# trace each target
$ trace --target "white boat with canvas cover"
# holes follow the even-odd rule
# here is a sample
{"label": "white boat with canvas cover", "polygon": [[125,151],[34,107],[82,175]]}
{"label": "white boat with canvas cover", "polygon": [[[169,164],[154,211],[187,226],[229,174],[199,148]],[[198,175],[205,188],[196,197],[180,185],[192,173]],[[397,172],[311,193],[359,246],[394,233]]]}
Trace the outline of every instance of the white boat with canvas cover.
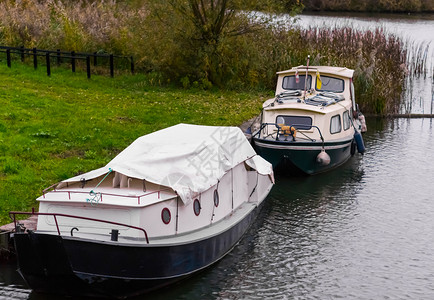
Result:
{"label": "white boat with canvas cover", "polygon": [[104,167],[63,181],[46,190],[39,199],[39,213],[10,212],[13,217],[20,214],[38,214],[37,231],[17,232],[13,235],[18,261],[19,272],[33,289],[40,292],[125,297],[150,291],[186,277],[216,262],[235,246],[255,218],[261,204],[268,194],[274,182],[272,166],[256,154],[240,129],[236,127],[220,127],[179,124],[139,138]]}

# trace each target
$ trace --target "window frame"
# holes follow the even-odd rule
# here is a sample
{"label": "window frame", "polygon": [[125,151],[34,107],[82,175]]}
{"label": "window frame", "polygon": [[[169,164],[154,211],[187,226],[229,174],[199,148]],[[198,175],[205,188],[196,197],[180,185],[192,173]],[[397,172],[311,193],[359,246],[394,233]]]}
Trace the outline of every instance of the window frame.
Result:
{"label": "window frame", "polygon": [[[162,209],[161,214],[161,218],[164,224],[168,225],[170,223],[171,219],[171,214],[170,210],[166,207]],[[164,217],[167,216],[168,218],[168,219]]]}
{"label": "window frame", "polygon": [[317,80],[315,80],[315,90],[321,92],[328,92],[339,93],[343,93],[345,90],[345,80],[343,79],[331,76],[324,75],[320,75],[322,84],[323,87],[324,85],[324,78],[328,78],[338,80],[341,82],[342,82],[342,90],[337,91],[337,90],[319,89],[318,90],[317,84]]}
{"label": "window frame", "polygon": [[[342,132],[342,123],[341,116],[342,115],[338,114],[333,116],[330,118],[330,133],[332,134],[336,134]],[[335,119],[338,118],[339,120],[339,130],[337,131],[332,131],[333,118],[334,119]]]}
{"label": "window frame", "polygon": [[219,194],[217,189],[215,189],[213,194],[214,206],[217,207],[218,207],[220,202],[219,199]]}
{"label": "window frame", "polygon": [[[342,123],[344,131],[346,131],[350,129],[351,127],[351,123],[350,114],[348,110],[347,110],[345,111],[344,112],[342,118]],[[345,119],[345,116],[347,116],[348,120],[348,127],[344,126],[346,125]]]}
{"label": "window frame", "polygon": [[[304,90],[304,83],[303,86],[300,88],[285,88],[284,82],[285,84],[285,79],[288,78],[294,77],[295,79],[295,74],[293,75],[288,75],[283,77],[282,82],[282,89],[285,90]],[[307,84],[308,82],[307,89],[310,89],[312,85],[312,75],[308,74],[308,79]],[[299,74],[300,80],[301,78],[302,77],[306,77],[306,74]]]}
{"label": "window frame", "polygon": [[[288,115],[277,115],[275,121],[276,125],[280,124],[282,124],[277,122],[278,118],[281,117],[285,120],[285,117],[292,117],[304,119],[310,119],[310,125],[305,124],[307,125],[301,127],[299,126],[295,126],[297,130],[310,130],[312,129],[313,119],[311,116],[306,116]],[[293,124],[288,124],[284,123],[285,126],[293,126]],[[298,125],[300,125],[299,123]]]}
{"label": "window frame", "polygon": [[201,209],[201,205],[199,199],[195,199],[193,203],[193,211],[196,216],[199,216],[202,208]]}

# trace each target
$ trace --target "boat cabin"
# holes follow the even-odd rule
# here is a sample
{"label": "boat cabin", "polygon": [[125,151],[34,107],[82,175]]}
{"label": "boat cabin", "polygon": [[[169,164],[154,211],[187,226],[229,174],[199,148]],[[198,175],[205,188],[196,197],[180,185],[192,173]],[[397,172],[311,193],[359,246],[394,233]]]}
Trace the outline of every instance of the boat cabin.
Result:
{"label": "boat cabin", "polygon": [[352,119],[357,109],[354,97],[354,86],[352,80],[354,71],[346,68],[322,66],[298,66],[289,70],[278,72],[278,76],[275,97],[263,103],[262,130],[267,135],[278,140],[293,140],[302,139],[329,140],[347,136],[348,132],[352,127]]}

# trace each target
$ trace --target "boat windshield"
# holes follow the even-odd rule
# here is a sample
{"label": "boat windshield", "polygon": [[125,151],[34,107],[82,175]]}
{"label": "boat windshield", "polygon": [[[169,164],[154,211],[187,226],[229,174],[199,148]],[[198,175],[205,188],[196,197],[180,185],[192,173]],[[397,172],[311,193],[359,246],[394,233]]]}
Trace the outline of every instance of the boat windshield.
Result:
{"label": "boat windshield", "polygon": [[[285,76],[283,79],[282,88],[286,90],[304,90],[305,86],[305,81],[306,75],[301,75],[297,76],[300,77],[297,79],[295,75],[290,75],[292,76]],[[312,78],[311,75],[308,75],[307,85],[307,89],[310,89],[311,87]]]}
{"label": "boat windshield", "polygon": [[302,116],[301,116],[279,115],[276,119],[276,124],[279,126],[293,126],[297,128],[298,129],[305,130],[309,130],[312,126],[312,117]]}
{"label": "boat windshield", "polygon": [[316,81],[316,90],[319,91],[324,91],[331,92],[340,93],[344,92],[344,80],[338,78],[320,75],[321,81],[321,88],[318,88],[318,81]]}

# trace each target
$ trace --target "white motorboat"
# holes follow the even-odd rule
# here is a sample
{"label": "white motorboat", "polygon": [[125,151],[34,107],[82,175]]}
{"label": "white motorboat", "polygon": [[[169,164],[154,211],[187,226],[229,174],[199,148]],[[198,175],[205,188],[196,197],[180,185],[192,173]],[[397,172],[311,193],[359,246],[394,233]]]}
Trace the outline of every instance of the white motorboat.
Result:
{"label": "white motorboat", "polygon": [[293,173],[315,174],[335,168],[346,162],[357,151],[362,154],[365,150],[361,133],[366,131],[365,119],[359,110],[355,100],[354,85],[352,81],[354,70],[341,67],[317,66],[298,66],[289,70],[278,72],[278,77],[275,98],[264,101],[260,127],[252,136],[254,146],[258,153],[272,164],[275,168],[287,173]]}

